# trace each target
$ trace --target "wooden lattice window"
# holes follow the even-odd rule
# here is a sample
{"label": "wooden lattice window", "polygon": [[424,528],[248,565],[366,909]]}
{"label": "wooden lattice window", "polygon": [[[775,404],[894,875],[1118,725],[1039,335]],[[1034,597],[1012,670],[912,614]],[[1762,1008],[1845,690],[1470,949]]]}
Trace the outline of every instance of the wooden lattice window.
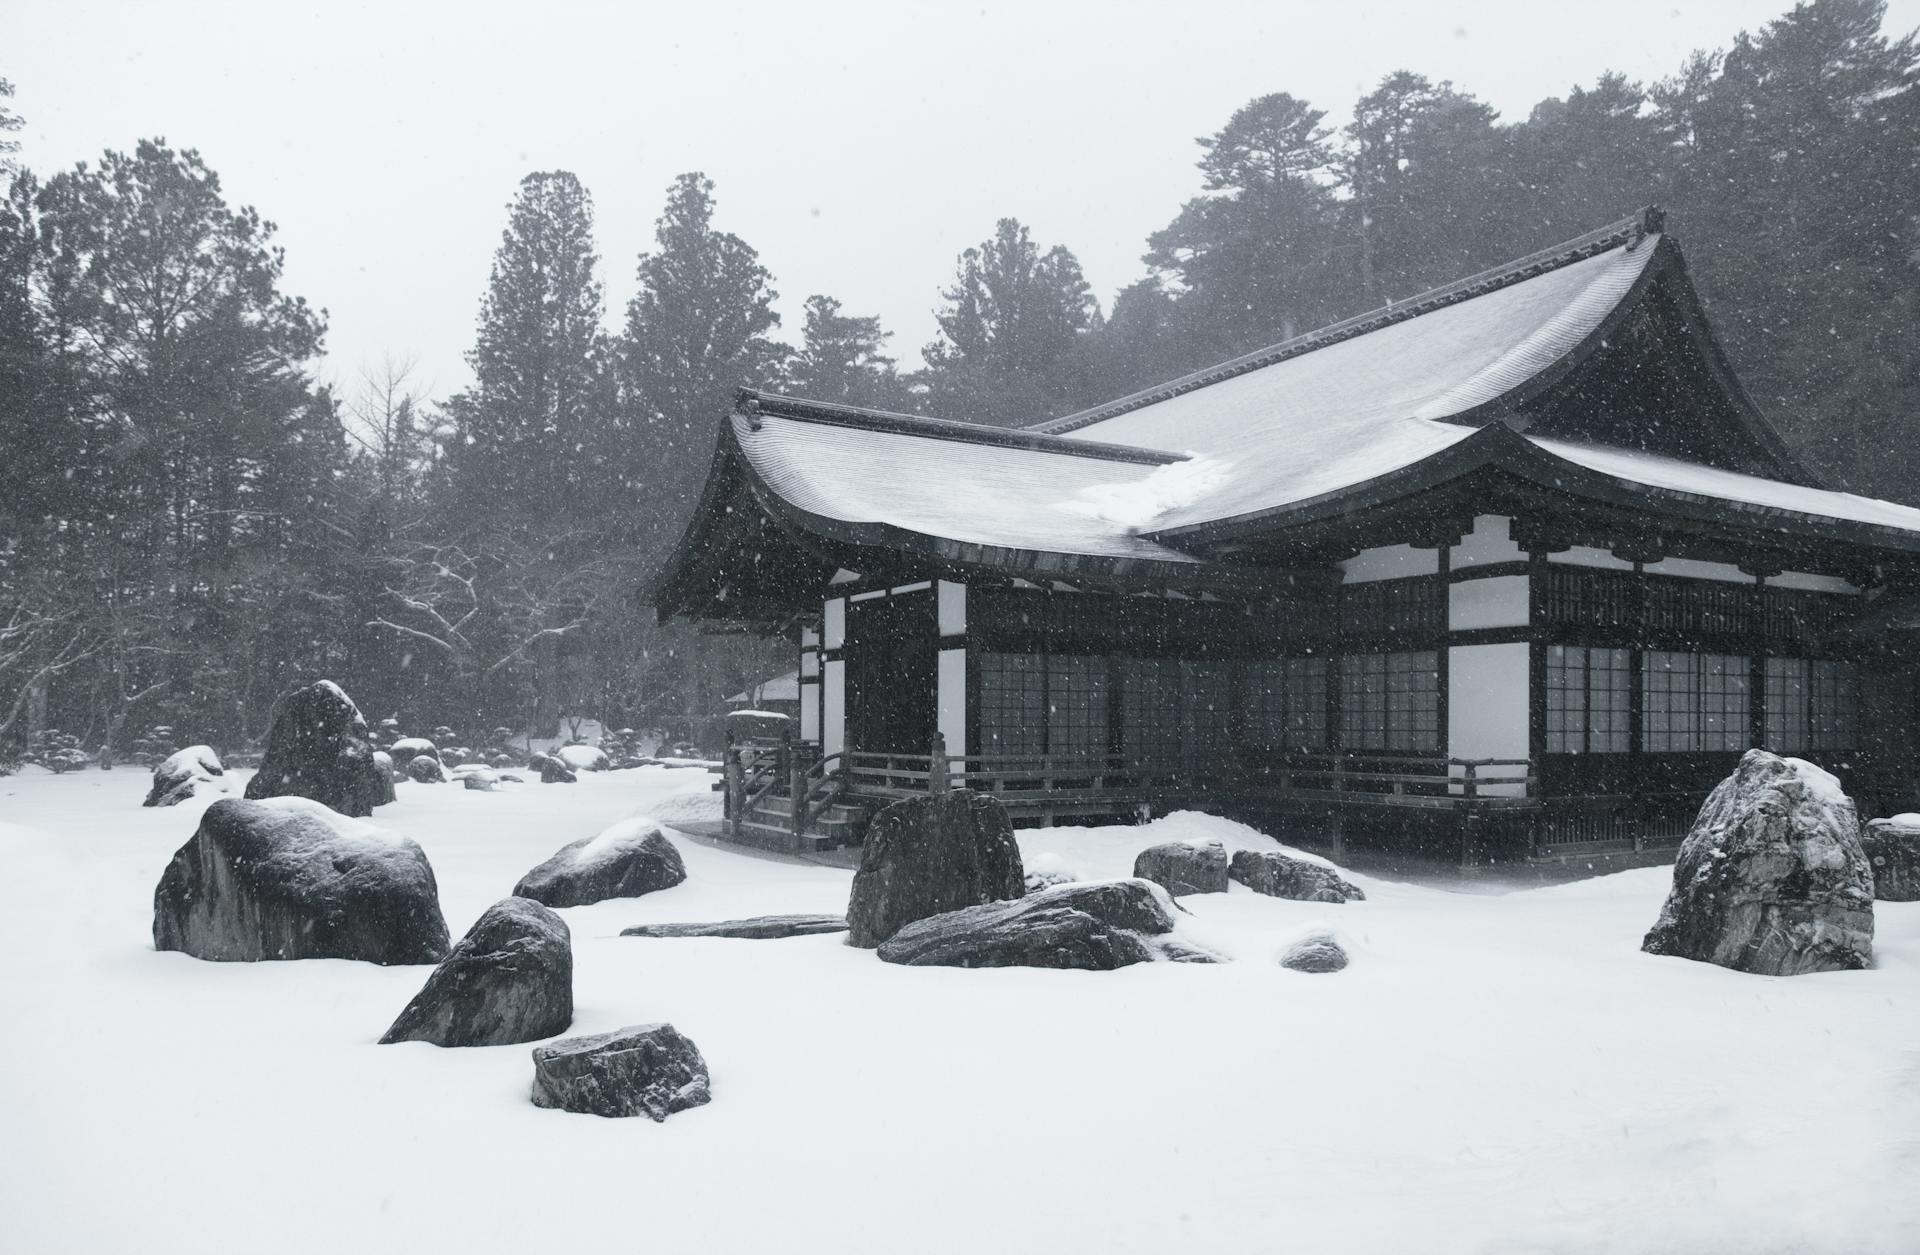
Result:
{"label": "wooden lattice window", "polygon": [[1407,752],[1435,752],[1440,748],[1438,663],[1435,650],[1343,655],[1340,662],[1341,746],[1349,750],[1383,750]]}
{"label": "wooden lattice window", "polygon": [[1248,664],[1246,683],[1247,735],[1254,744],[1270,749],[1321,750],[1327,747],[1327,658],[1315,656],[1256,661]]}
{"label": "wooden lattice window", "polygon": [[1770,657],[1765,662],[1766,699],[1765,740],[1768,748],[1785,753],[1853,749],[1858,743],[1859,676],[1855,665],[1841,661]]}
{"label": "wooden lattice window", "polygon": [[1648,752],[1739,752],[1750,744],[1751,702],[1749,660],[1744,656],[1650,650],[1642,654],[1642,745]]}
{"label": "wooden lattice window", "polygon": [[1545,663],[1545,748],[1547,753],[1624,753],[1630,748],[1631,656],[1627,649],[1553,645],[1547,648]]}

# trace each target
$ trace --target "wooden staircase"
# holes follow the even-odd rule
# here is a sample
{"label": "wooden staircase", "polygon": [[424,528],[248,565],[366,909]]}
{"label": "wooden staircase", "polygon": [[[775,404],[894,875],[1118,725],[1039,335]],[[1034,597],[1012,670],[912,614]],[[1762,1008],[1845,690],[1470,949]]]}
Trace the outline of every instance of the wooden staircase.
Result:
{"label": "wooden staircase", "polygon": [[821,811],[805,831],[797,836],[793,830],[793,805],[791,796],[769,794],[752,803],[741,818],[736,839],[759,848],[783,851],[815,852],[859,844],[871,812],[868,802],[843,796]]}

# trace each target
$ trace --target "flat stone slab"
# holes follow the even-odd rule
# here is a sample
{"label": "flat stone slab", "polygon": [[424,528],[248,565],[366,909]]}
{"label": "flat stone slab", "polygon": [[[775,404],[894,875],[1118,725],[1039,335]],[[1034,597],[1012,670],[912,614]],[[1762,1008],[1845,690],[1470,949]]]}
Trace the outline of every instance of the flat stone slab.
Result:
{"label": "flat stone slab", "polygon": [[847,932],[850,925],[844,916],[823,914],[792,914],[764,916],[738,920],[698,923],[668,923],[637,925],[621,930],[621,936],[668,938],[709,937],[744,939],[780,939],[798,936]]}

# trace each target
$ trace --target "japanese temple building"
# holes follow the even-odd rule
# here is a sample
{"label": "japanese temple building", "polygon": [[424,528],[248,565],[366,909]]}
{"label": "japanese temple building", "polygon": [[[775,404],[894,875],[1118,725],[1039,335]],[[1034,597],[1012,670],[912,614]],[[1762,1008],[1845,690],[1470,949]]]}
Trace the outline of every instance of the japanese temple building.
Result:
{"label": "japanese temple building", "polygon": [[777,845],[856,835],[862,811],[893,797],[960,784],[994,791],[1032,822],[1196,806],[1344,839],[1440,851],[1465,863],[1639,854],[1678,842],[1708,789],[1753,745],[1808,758],[1837,773],[1869,814],[1920,808],[1920,510],[1828,489],[1788,451],[1742,390],[1714,340],[1679,247],[1653,209],[1558,247],[1066,418],[1005,428],[913,417],[742,390],[724,420],[703,501],[653,594],[660,612],[792,637],[799,657],[797,744],[733,767],[735,829]]}

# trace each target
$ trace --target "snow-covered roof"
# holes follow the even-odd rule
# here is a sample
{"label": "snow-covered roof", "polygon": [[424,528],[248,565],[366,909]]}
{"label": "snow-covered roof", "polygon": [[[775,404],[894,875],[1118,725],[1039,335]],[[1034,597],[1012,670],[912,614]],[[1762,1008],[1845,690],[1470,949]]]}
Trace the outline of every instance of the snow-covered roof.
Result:
{"label": "snow-covered roof", "polygon": [[1556,456],[1628,484],[1719,502],[1787,512],[1815,520],[1855,523],[1920,534],[1920,508],[1833,490],[1798,485],[1696,464],[1647,452],[1529,436],[1530,443]]}
{"label": "snow-covered roof", "polygon": [[[799,672],[795,670],[765,680],[725,699],[728,705],[747,705],[755,703],[787,701],[797,703],[799,699]],[[734,713],[756,713],[749,711],[740,711]]]}
{"label": "snow-covered roof", "polygon": [[[745,541],[723,560],[698,556],[719,527],[723,482],[743,485],[777,528],[817,537],[808,560],[860,566],[847,552],[878,549],[934,560],[1069,577],[1086,572],[1206,584],[1251,574],[1218,558],[1217,544],[1376,505],[1493,465],[1549,490],[1595,496],[1617,505],[1856,543],[1920,550],[1920,510],[1816,487],[1748,401],[1711,338],[1679,254],[1652,209],[1566,244],[1076,415],[1011,430],[804,401],[743,389],[724,430],[709,496],[661,586],[681,588],[661,604],[692,595],[685,573],[705,560],[710,598],[744,595],[763,571],[764,538]],[[1693,392],[1673,411],[1594,407],[1579,372],[1634,378],[1641,369],[1685,370]],[[1662,338],[1661,364],[1625,359],[1636,328]]]}
{"label": "snow-covered roof", "polygon": [[1074,505],[1096,495],[1143,479],[1172,456],[1122,457],[1063,438],[1037,437],[1016,444],[978,438],[995,430],[897,417],[881,430],[829,420],[766,397],[755,413],[732,417],[732,435],[759,481],[791,507],[816,519],[858,527],[883,527],[985,548],[1034,549],[1107,558],[1193,563],[1196,559]]}

